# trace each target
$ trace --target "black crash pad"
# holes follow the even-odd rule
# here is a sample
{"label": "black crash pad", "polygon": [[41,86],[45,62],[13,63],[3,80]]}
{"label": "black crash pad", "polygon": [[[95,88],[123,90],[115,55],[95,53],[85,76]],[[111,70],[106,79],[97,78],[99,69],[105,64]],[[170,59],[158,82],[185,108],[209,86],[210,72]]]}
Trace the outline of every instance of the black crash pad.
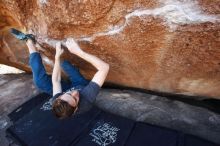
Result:
{"label": "black crash pad", "polygon": [[184,145],[182,146],[220,146],[216,144],[206,140],[199,138],[198,137],[186,134],[184,136],[184,143],[183,141]]}
{"label": "black crash pad", "polygon": [[96,108],[91,109],[91,110],[84,114],[70,118],[62,120],[57,119],[53,114],[51,110],[44,111],[41,109],[42,105],[38,105],[37,107],[32,110],[27,114],[17,121],[7,130],[9,134],[16,138],[22,145],[26,146],[64,146],[68,145],[73,141],[77,139],[79,135],[83,132],[83,130],[87,129],[88,124],[99,114],[100,114],[100,110]]}
{"label": "black crash pad", "polygon": [[152,125],[138,122],[139,123],[136,123],[135,127],[130,136],[128,141],[127,142],[126,146],[178,146],[178,134],[180,134],[176,131],[165,128]]}
{"label": "black crash pad", "polygon": [[74,141],[76,142],[72,143],[72,146],[98,146],[96,145],[103,146],[113,145],[116,146],[124,146],[126,142],[128,137],[130,134],[135,122],[126,118],[125,118],[111,114],[106,112],[103,112],[97,116],[90,124],[88,127],[88,132],[84,133],[80,139],[79,141]]}
{"label": "black crash pad", "polygon": [[40,93],[23,104],[10,113],[8,116],[12,122],[16,122],[17,120],[21,118],[36,107],[37,106],[48,100],[49,100],[50,97],[51,96],[45,93]]}
{"label": "black crash pad", "polygon": [[[13,112],[10,115],[14,124],[7,129],[8,134],[15,138],[22,146],[217,146],[217,145],[205,140],[173,130],[157,126],[139,122],[135,122],[126,118],[121,117],[101,110],[96,107],[93,108],[89,111],[80,115],[77,115],[67,119],[61,120],[57,119],[53,114],[51,110],[45,110],[47,111],[41,109],[42,105],[46,102],[41,99],[33,99],[29,101],[21,106]],[[42,98],[42,96],[38,96],[36,97]]]}
{"label": "black crash pad", "polygon": [[[16,138],[16,140],[20,143],[25,146],[63,146],[74,145],[82,146],[91,145],[96,145],[100,142],[103,146],[103,143],[114,144],[115,146],[119,146],[124,145],[129,135],[134,124],[134,121],[102,111],[95,107],[86,113],[62,120],[57,119],[53,114],[51,110],[47,110],[45,111],[41,109],[43,103],[42,103],[16,121],[15,121],[13,126],[12,126],[7,130],[9,134]],[[28,105],[33,105],[31,104],[25,104]],[[26,109],[23,107],[19,107],[22,108]]]}
{"label": "black crash pad", "polygon": [[196,137],[192,135],[182,133],[177,131],[162,127],[144,123],[140,122],[136,122],[136,124],[129,137],[128,141],[126,142],[126,146],[218,146],[218,145],[203,139]]}

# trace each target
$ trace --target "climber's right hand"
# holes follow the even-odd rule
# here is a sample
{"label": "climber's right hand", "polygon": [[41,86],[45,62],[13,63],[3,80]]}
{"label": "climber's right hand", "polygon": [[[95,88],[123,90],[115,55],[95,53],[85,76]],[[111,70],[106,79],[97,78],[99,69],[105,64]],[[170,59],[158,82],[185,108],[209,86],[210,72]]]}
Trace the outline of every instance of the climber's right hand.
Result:
{"label": "climber's right hand", "polygon": [[66,42],[66,46],[70,52],[76,55],[79,55],[83,53],[83,51],[79,46],[76,41],[72,38],[68,38]]}

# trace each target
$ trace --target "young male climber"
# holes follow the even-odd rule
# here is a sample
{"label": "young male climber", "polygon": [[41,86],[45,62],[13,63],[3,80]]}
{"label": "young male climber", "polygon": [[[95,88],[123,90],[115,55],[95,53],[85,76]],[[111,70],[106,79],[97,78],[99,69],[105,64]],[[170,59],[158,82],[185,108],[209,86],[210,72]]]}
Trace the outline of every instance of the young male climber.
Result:
{"label": "young male climber", "polygon": [[[86,80],[79,71],[79,69],[66,60],[62,61],[60,57],[64,51],[61,46],[61,43],[56,43],[56,51],[54,67],[52,73],[52,77],[47,74],[42,62],[42,59],[38,51],[37,52],[36,44],[38,44],[35,40],[33,35],[29,34],[25,34],[15,29],[12,29],[11,32],[15,37],[21,40],[25,40],[29,50],[30,56],[29,60],[29,64],[32,70],[33,74],[33,79],[35,84],[40,90],[53,96],[52,105],[52,110],[55,115],[60,119],[64,118],[69,117],[74,114],[81,113],[89,110],[94,102],[105,80],[109,70],[109,65],[105,62],[95,56],[88,53],[82,50],[76,42],[72,39],[67,39],[65,44],[69,51],[71,53],[83,59],[93,65],[97,70],[91,81]],[[71,82],[65,81],[61,79],[61,66],[63,70],[68,76]]]}

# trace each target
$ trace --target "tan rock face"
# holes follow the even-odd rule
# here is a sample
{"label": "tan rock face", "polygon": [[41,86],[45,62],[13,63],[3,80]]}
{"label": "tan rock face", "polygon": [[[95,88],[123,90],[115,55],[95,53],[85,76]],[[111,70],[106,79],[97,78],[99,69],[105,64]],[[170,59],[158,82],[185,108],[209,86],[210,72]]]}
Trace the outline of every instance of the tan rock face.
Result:
{"label": "tan rock face", "polygon": [[[216,98],[220,98],[220,13],[220,0],[211,1],[205,0],[156,0],[152,1],[148,0],[81,0],[77,1],[63,0],[5,0],[0,2],[0,34],[0,50],[1,48],[0,62],[6,64],[14,66],[27,71],[31,71],[28,65],[28,52],[24,43],[17,40],[7,32],[10,27],[15,27],[25,32],[32,30],[39,41],[39,38],[45,38],[41,43],[45,48],[43,54],[44,62],[50,73],[53,65],[53,58],[55,51],[54,46],[55,42],[60,41],[64,42],[67,37],[73,37],[79,42],[83,50],[98,56],[110,64],[111,69],[107,79],[107,82],[125,86],[140,88],[158,91],[182,94],[206,96]],[[65,51],[64,57],[80,67],[84,75],[90,79],[93,75],[95,70],[91,65]]]}

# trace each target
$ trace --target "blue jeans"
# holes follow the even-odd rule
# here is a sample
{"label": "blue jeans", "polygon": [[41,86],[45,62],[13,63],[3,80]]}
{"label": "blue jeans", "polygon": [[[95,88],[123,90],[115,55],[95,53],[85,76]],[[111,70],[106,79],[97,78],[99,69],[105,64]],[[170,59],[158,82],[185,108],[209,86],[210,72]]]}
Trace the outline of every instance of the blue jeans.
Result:
{"label": "blue jeans", "polygon": [[[48,94],[52,95],[52,80],[51,75],[49,75],[47,74],[42,62],[42,59],[39,53],[37,52],[35,52],[30,54],[29,64],[31,67],[33,74],[33,79],[35,84],[39,89]],[[87,85],[89,82],[89,81],[85,79],[79,71],[80,70],[71,64],[71,63],[67,61],[63,61],[62,63],[61,61],[61,66],[66,74],[67,74],[71,82],[72,83],[62,80],[61,81],[62,91],[65,91],[73,87],[80,88]]]}

